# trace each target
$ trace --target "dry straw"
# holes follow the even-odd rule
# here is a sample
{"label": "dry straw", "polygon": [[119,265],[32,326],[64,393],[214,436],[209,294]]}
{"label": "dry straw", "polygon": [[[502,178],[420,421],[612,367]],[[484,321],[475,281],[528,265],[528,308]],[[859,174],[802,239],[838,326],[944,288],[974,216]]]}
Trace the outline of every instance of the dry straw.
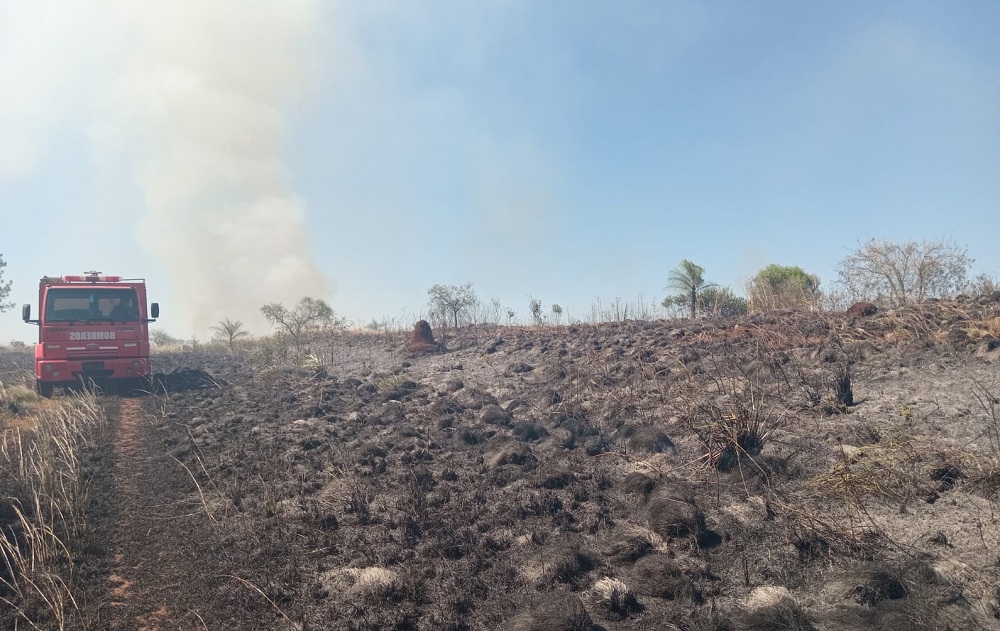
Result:
{"label": "dry straw", "polygon": [[[104,414],[93,395],[84,394],[60,401],[31,401],[18,424],[6,424],[0,439],[0,486],[3,490],[1,501],[9,506],[14,519],[2,525],[0,536],[0,582],[9,594],[1,598],[29,628],[69,628],[79,608],[74,597],[76,579],[73,550],[77,549],[86,533],[87,482],[79,455],[81,447],[94,438],[106,425]],[[35,611],[42,611],[47,620],[40,620]]]}

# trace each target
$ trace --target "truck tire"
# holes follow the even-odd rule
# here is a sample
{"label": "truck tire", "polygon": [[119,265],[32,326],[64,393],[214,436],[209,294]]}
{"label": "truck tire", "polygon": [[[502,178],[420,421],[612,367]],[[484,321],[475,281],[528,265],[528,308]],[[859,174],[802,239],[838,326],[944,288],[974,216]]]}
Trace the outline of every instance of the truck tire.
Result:
{"label": "truck tire", "polygon": [[51,398],[53,394],[53,384],[47,382],[37,381],[36,384],[37,393],[42,397],[47,398]]}

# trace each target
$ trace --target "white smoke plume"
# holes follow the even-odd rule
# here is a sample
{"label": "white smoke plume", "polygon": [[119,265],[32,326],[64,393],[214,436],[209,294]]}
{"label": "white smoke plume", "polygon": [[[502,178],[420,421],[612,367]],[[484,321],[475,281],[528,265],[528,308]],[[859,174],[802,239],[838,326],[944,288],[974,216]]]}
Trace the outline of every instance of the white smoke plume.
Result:
{"label": "white smoke plume", "polygon": [[[104,163],[127,164],[141,191],[146,210],[135,237],[168,270],[175,292],[169,311],[184,319],[190,332],[201,334],[224,317],[245,321],[255,333],[266,330],[258,311],[262,304],[276,301],[290,305],[306,295],[326,299],[332,290],[331,282],[314,264],[305,227],[305,205],[292,189],[285,159],[289,111],[309,87],[312,78],[310,52],[320,8],[314,0],[142,0],[80,0],[44,3],[58,15],[58,5],[77,18],[72,23],[75,45],[62,49],[67,56],[83,56],[89,67],[89,103],[87,126]],[[34,14],[43,32],[67,21]],[[40,64],[43,69],[60,68],[60,63]]]}

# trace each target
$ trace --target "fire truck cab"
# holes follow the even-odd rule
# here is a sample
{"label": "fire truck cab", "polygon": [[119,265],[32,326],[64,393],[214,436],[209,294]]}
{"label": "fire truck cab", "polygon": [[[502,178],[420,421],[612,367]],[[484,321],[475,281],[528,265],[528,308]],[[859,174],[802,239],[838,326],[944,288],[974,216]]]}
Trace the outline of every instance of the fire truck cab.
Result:
{"label": "fire truck cab", "polygon": [[50,398],[55,387],[72,388],[94,383],[116,390],[132,388],[150,377],[148,324],[159,316],[159,305],[153,302],[147,309],[145,279],[127,279],[91,271],[84,274],[42,278],[39,284],[38,319],[31,319],[31,305],[25,304],[22,309],[22,319],[27,323],[39,325],[39,334],[34,361],[37,389],[40,395]]}

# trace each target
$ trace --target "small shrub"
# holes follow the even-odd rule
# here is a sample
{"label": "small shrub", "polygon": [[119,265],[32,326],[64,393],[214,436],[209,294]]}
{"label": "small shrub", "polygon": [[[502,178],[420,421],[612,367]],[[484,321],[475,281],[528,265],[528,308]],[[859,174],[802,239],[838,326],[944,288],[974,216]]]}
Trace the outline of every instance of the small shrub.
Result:
{"label": "small shrub", "polygon": [[398,373],[386,377],[380,380],[378,384],[378,390],[381,394],[398,390],[410,380],[405,373]]}
{"label": "small shrub", "polygon": [[912,406],[908,403],[904,403],[900,409],[900,416],[902,420],[906,421],[910,421],[913,416],[913,410]]}

